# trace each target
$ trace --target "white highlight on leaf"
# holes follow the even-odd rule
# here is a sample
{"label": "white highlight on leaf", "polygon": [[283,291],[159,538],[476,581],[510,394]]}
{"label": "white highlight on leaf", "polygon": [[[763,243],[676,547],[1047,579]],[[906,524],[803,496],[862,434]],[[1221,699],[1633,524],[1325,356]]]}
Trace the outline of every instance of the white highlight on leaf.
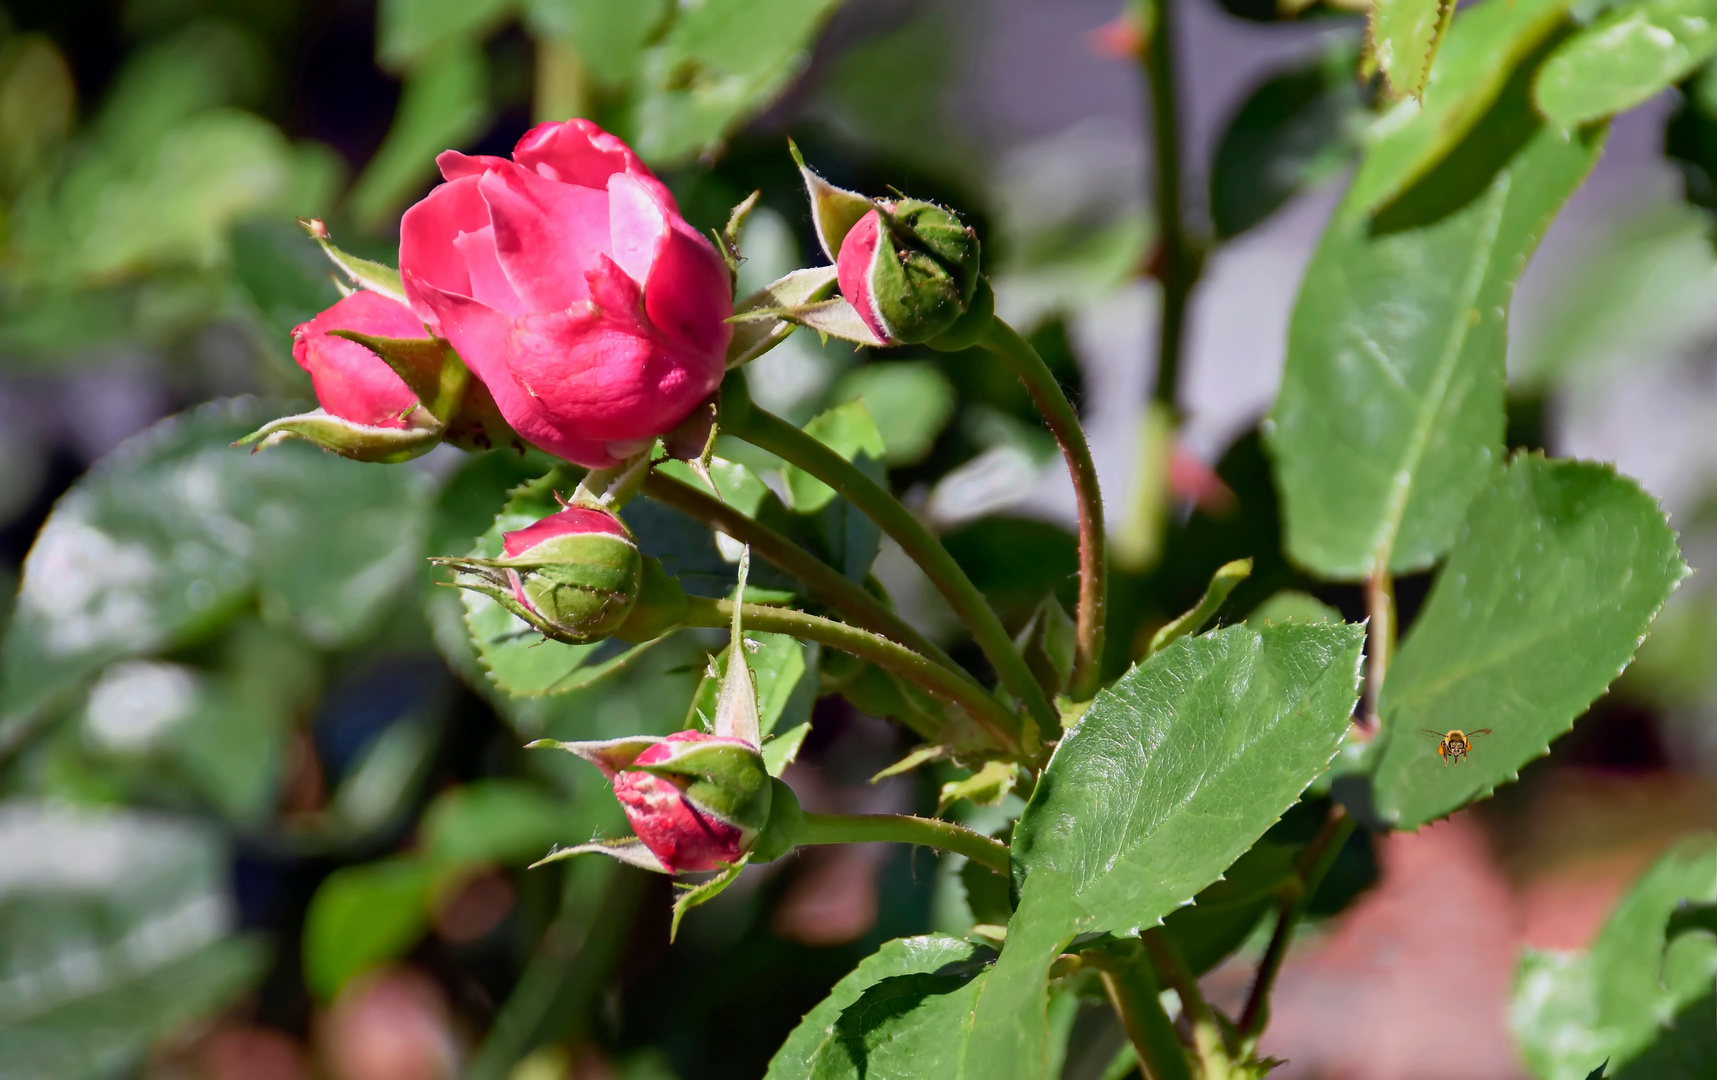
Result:
{"label": "white highlight on leaf", "polygon": [[109,667],[90,692],[85,714],[86,731],[99,746],[115,751],[137,753],[147,749],[196,709],[202,694],[197,673],[181,665],[150,661],[127,661]]}
{"label": "white highlight on leaf", "polygon": [[150,598],[142,594],[157,581],[161,569],[144,546],[121,543],[105,532],[78,519],[74,514],[56,514],[43,529],[28,559],[19,600],[21,613],[41,619],[44,651],[54,658],[100,647],[136,645],[156,631]]}

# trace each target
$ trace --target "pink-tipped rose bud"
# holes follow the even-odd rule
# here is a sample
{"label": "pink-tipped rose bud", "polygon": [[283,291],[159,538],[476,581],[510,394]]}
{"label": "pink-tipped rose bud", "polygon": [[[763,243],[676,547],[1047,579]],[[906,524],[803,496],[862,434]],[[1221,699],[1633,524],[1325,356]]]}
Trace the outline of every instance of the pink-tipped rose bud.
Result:
{"label": "pink-tipped rose bud", "polygon": [[904,199],[878,203],[878,207],[861,217],[843,237],[836,262],[839,288],[874,335],[890,344],[927,342],[952,327],[968,310],[979,278],[979,245],[975,233],[948,210],[924,201]]}
{"label": "pink-tipped rose bud", "polygon": [[671,195],[625,144],[584,119],[539,125],[518,142],[511,160],[446,152],[437,159],[446,181],[403,215],[400,258],[405,289],[415,312],[448,341],[490,390],[502,414],[520,435],[543,449],[588,467],[610,467],[673,428],[718,387],[724,371],[733,303],[729,270],[712,245],[682,218]]}
{"label": "pink-tipped rose bud", "polygon": [[596,507],[570,506],[523,529],[504,534],[501,558],[435,559],[438,564],[451,566],[462,576],[459,586],[489,596],[544,636],[572,644],[593,643],[613,635],[629,618],[641,592],[643,559],[629,531],[615,515]]}
{"label": "pink-tipped rose bud", "polygon": [[[749,850],[769,815],[770,780],[757,750],[739,739],[683,731],[670,735],[635,758],[632,768],[613,777],[613,790],[638,838],[670,872],[713,870],[736,861]],[[640,771],[642,766],[655,766],[660,772]]]}
{"label": "pink-tipped rose bud", "polygon": [[379,338],[430,340],[422,320],[407,307],[369,290],[357,290],[293,330],[293,358],[311,377],[318,402],[327,413],[363,426],[390,428],[407,428],[407,416],[420,402],[402,378],[371,350],[356,342],[331,335],[331,330],[352,331]]}

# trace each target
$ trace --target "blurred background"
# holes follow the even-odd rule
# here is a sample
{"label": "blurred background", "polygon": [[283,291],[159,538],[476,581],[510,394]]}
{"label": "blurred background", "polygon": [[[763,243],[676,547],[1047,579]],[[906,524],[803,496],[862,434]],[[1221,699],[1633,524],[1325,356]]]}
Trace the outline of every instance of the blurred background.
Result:
{"label": "blurred background", "polygon": [[[1192,304],[1178,449],[1164,470],[1146,408],[1157,340],[1147,95],[1115,0],[9,0],[0,9],[0,595],[10,609],[27,554],[33,573],[0,657],[0,1076],[224,1080],[755,1077],[799,1017],[881,940],[982,922],[950,862],[895,847],[837,847],[753,871],[667,943],[668,883],[583,862],[524,872],[553,843],[616,827],[617,809],[594,771],[519,751],[527,737],[596,738],[681,727],[710,641],[686,634],[609,679],[519,699],[488,685],[421,557],[466,551],[511,485],[542,472],[541,463],[439,450],[407,468],[366,467],[293,446],[254,459],[224,445],[310,391],[290,356],[289,330],[337,298],[327,264],[293,219],[320,215],[346,249],[394,263],[399,212],[429,189],[440,149],[504,155],[535,121],[587,115],[629,139],[706,229],[754,188],[764,194],[743,235],[742,291],[822,260],[785,139],[839,185],[945,200],[979,227],[1002,314],[1033,339],[1083,408],[1117,531],[1115,671],[1231,557],[1259,560],[1225,619],[1288,587],[1361,618],[1357,589],[1310,584],[1285,562],[1256,425],[1274,398],[1299,276],[1345,179],[1369,105],[1353,73],[1364,14],[1315,8],[1289,20],[1249,0],[1176,0],[1188,212],[1216,241]],[[1292,1077],[1520,1077],[1506,1009],[1518,949],[1584,946],[1622,887],[1681,832],[1717,824],[1717,591],[1697,575],[1674,596],[1636,664],[1573,732],[1490,802],[1418,833],[1357,843],[1344,863],[1344,896],[1290,957],[1264,1046]],[[1717,544],[1716,79],[1702,74],[1617,121],[1602,163],[1545,239],[1516,296],[1511,337],[1510,445],[1613,461],[1662,499],[1697,569]],[[1017,628],[1048,588],[1071,594],[1073,498],[1052,443],[1006,374],[923,349],[868,356],[800,334],[748,370],[757,400],[799,422],[838,402],[865,399],[885,435],[890,476]],[[815,725],[790,779],[809,809],[930,812],[949,769],[867,783],[908,747],[898,727],[807,686],[799,707]],[[902,555],[885,547],[877,572],[911,620],[946,641],[954,622]],[[1102,1077],[1121,1032],[1091,1009],[1074,1015],[1065,1076]],[[1261,942],[1206,977],[1217,1002],[1239,998]],[[708,540],[682,567],[732,574]],[[1409,619],[1426,581],[1398,585]],[[955,806],[979,827],[998,811]]]}

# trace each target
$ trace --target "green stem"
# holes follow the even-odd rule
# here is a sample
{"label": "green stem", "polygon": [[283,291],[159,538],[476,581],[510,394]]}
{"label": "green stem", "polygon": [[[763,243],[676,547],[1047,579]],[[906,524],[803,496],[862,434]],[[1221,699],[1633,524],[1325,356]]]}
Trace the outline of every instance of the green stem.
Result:
{"label": "green stem", "polygon": [[964,672],[945,652],[881,603],[877,598],[783,534],[693,486],[660,472],[652,472],[644,482],[643,493],[751,547],[756,553],[803,583],[810,593],[855,624],[892,639],[957,672]]}
{"label": "green stem", "polygon": [[[1020,754],[1015,718],[971,677],[950,670],[885,637],[865,629],[793,609],[744,603],[740,613],[744,625],[752,630],[785,634],[811,641],[858,656],[914,682],[934,696],[959,705],[1010,754]],[[728,629],[734,608],[732,600],[690,596],[682,625]],[[934,740],[939,732],[914,728],[925,739]]]}
{"label": "green stem", "polygon": [[1379,705],[1387,669],[1391,661],[1395,640],[1395,604],[1392,578],[1383,561],[1387,555],[1380,555],[1379,569],[1366,579],[1365,591],[1368,619],[1368,649],[1364,715],[1366,725],[1374,732],[1380,731]]}
{"label": "green stem", "polygon": [[1301,887],[1293,897],[1280,905],[1277,924],[1264,957],[1260,964],[1238,1027],[1242,1039],[1251,1042],[1259,1038],[1268,1020],[1268,999],[1294,932],[1315,893],[1355,827],[1354,819],[1338,803],[1332,807],[1321,831],[1301,854],[1297,867]]}
{"label": "green stem", "polygon": [[1232,1074],[1231,1060],[1220,1028],[1211,1009],[1203,997],[1196,979],[1176,945],[1159,927],[1144,931],[1141,938],[1153,964],[1179,996],[1192,1033],[1194,1051],[1199,1061],[1201,1080],[1228,1080]]}
{"label": "green stem", "polygon": [[1135,946],[1123,955],[1112,948],[1082,954],[1085,961],[1098,969],[1105,991],[1133,1046],[1141,1069],[1147,1080],[1192,1080],[1184,1049],[1160,1002],[1160,991],[1150,964]]}
{"label": "green stem", "polygon": [[[924,571],[960,617],[996,671],[1001,683],[1030,711],[1040,731],[1051,732],[1059,728],[1059,717],[988,602],[935,536],[882,486],[822,443],[787,422],[755,406],[730,408],[724,399],[722,422],[724,431],[788,461],[841,494],[892,537]],[[1019,724],[1010,717],[1010,743],[1019,747]]]}
{"label": "green stem", "polygon": [[947,821],[904,815],[837,815],[806,813],[794,841],[801,845],[872,842],[895,842],[931,847],[962,855],[1005,878],[1010,875],[1009,848],[1000,841]]}
{"label": "green stem", "polygon": [[1079,594],[1076,629],[1076,653],[1068,692],[1076,702],[1091,699],[1099,688],[1104,647],[1107,562],[1104,512],[1098,477],[1079,417],[1051,372],[1036,350],[1008,324],[997,317],[988,325],[979,343],[1007,362],[1024,385],[1060,447],[1073,482],[1079,515]]}
{"label": "green stem", "polygon": [[1188,300],[1201,270],[1199,252],[1186,233],[1181,194],[1181,161],[1175,61],[1175,34],[1171,0],[1133,0],[1141,10],[1137,17],[1149,30],[1149,40],[1141,60],[1149,90],[1154,144],[1155,189],[1154,194],[1160,249],[1155,271],[1163,287],[1163,304],[1159,332],[1159,350],[1153,398],[1175,415]]}

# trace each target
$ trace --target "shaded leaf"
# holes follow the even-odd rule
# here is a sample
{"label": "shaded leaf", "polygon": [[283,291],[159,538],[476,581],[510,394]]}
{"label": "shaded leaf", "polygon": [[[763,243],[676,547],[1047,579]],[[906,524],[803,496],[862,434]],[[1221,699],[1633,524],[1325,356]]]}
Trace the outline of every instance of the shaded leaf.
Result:
{"label": "shaded leaf", "polygon": [[[881,529],[834,490],[794,465],[787,465],[782,471],[795,514],[809,515],[824,552],[834,566],[852,580],[861,582],[867,577],[880,546]],[[805,425],[804,431],[856,466],[872,478],[885,483],[886,444],[865,404],[855,401],[826,410]]]}
{"label": "shaded leaf", "polygon": [[489,123],[489,73],[480,42],[457,38],[449,41],[407,76],[396,113],[388,134],[350,191],[348,206],[355,221],[363,228],[378,229],[430,185],[437,176],[433,158],[444,149],[462,147],[482,133]]}
{"label": "shaded leaf", "polygon": [[1371,7],[1369,30],[1371,45],[1377,64],[1398,96],[1419,98],[1423,91],[1438,49],[1453,17],[1455,6],[1453,0],[1375,0]]}
{"label": "shaded leaf", "polygon": [[[1498,472],[1478,495],[1444,568],[1390,668],[1380,704],[1384,729],[1372,785],[1378,813],[1401,828],[1412,829],[1488,794],[1549,747],[1626,666],[1662,604],[1686,572],[1673,533],[1653,497],[1609,467],[1523,455]],[[1443,766],[1435,741],[1418,730],[1492,729],[1461,766]]]}
{"label": "shaded leaf", "polygon": [[[1712,979],[1717,973],[1717,942],[1704,935],[1688,935],[1666,945],[1665,924],[1671,912],[1684,901],[1717,900],[1717,840],[1704,836],[1686,840],[1656,862],[1619,902],[1588,951],[1560,952],[1528,949],[1519,963],[1509,1021],[1528,1065],[1540,1080],[1579,1080],[1609,1060],[1608,1075],[1632,1077],[1706,1076],[1713,1061],[1712,1012],[1687,1008],[1703,999],[1709,1007]],[[1703,1059],[1704,1070],[1641,1071],[1638,1067],[1659,1054],[1665,1066]],[[1648,1050],[1658,1040],[1675,1044],[1658,1051]],[[1661,1026],[1675,1021],[1675,1030],[1665,1033]]]}
{"label": "shaded leaf", "polygon": [[1379,235],[1368,220],[1357,185],[1338,209],[1313,257],[1290,326],[1287,362],[1268,440],[1283,501],[1286,546],[1293,559],[1325,578],[1362,579],[1379,563],[1397,573],[1422,569],[1446,552],[1468,504],[1502,454],[1507,304],[1524,265],[1552,218],[1595,162],[1604,139],[1601,131],[1566,137],[1533,120],[1523,96],[1514,96],[1505,111],[1537,130],[1476,198],[1429,224]]}
{"label": "shaded leaf", "polygon": [[331,1000],[348,980],[402,954],[416,942],[428,925],[428,896],[435,872],[426,861],[408,858],[398,858],[339,869],[323,881],[312,900],[305,918],[302,944],[304,977],[309,989],[323,1002]]}
{"label": "shaded leaf", "polygon": [[1211,171],[1210,212],[1219,237],[1234,237],[1263,221],[1294,196],[1335,175],[1358,151],[1360,130],[1366,116],[1356,73],[1357,52],[1345,41],[1312,62],[1274,75],[1259,85],[1230,120],[1217,148]]}
{"label": "shaded leaf", "polygon": [[913,464],[925,458],[953,416],[956,402],[954,387],[935,364],[926,360],[862,365],[846,373],[832,388],[830,399],[837,402],[861,401],[873,419],[884,446],[886,463],[891,466]]}
{"label": "shaded leaf", "polygon": [[451,41],[470,40],[480,41],[486,32],[508,15],[514,6],[514,0],[382,0],[377,11],[377,58],[385,68],[396,71],[409,69],[427,58],[439,47]]}

